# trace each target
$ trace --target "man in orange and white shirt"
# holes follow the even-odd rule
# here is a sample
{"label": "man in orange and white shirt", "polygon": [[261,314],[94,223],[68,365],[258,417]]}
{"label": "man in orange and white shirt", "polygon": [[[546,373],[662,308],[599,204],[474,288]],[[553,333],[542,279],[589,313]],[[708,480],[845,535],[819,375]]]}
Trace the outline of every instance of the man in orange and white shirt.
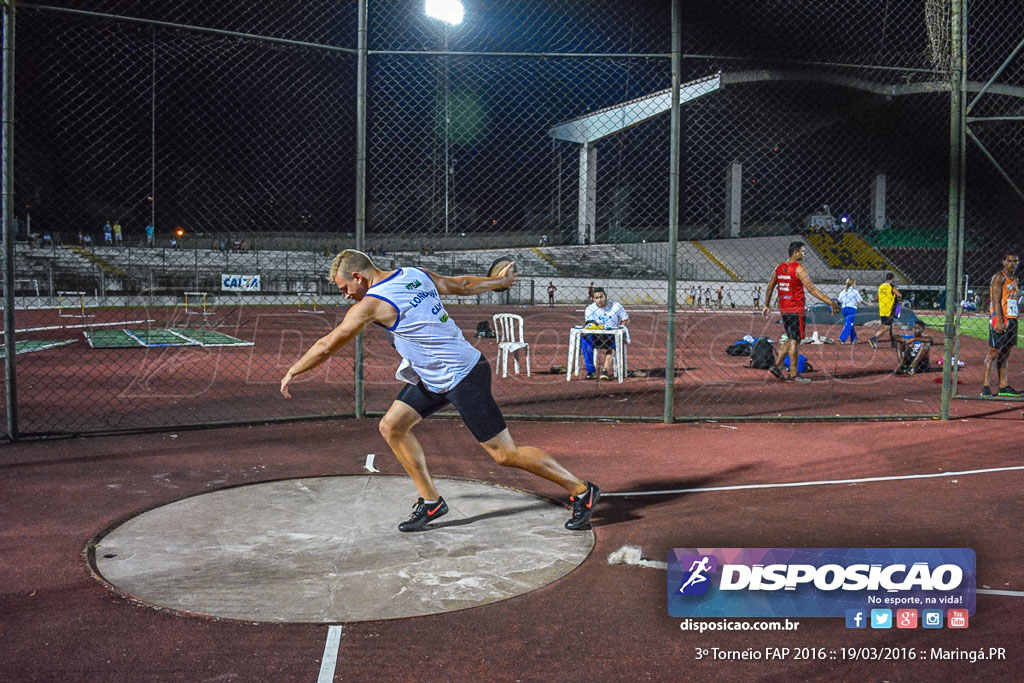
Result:
{"label": "man in orange and white shirt", "polygon": [[[992,277],[990,285],[990,328],[989,349],[984,361],[982,396],[1002,396],[1019,397],[1022,393],[1008,384],[1007,373],[1007,362],[1011,349],[1017,345],[1018,323],[1018,281],[1015,274],[1019,261],[1017,253],[1007,253],[1002,260],[1002,269]],[[998,379],[998,389],[993,392],[990,386],[992,366],[995,361]]]}

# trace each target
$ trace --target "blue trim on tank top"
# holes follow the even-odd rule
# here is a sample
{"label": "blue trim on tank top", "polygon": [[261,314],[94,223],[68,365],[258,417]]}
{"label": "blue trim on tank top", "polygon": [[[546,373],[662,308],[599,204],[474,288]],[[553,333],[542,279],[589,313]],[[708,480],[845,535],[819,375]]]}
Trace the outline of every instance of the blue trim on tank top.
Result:
{"label": "blue trim on tank top", "polygon": [[378,286],[383,284],[396,277],[397,277],[403,273],[403,268],[400,268],[383,280],[373,285],[367,289],[371,289]]}
{"label": "blue trim on tank top", "polygon": [[375,321],[375,323],[390,331],[396,329],[401,319],[401,312],[397,305],[392,301],[383,296],[367,292],[365,296],[373,297],[386,302],[394,308],[396,312],[396,322],[390,327],[386,326],[381,323]]}

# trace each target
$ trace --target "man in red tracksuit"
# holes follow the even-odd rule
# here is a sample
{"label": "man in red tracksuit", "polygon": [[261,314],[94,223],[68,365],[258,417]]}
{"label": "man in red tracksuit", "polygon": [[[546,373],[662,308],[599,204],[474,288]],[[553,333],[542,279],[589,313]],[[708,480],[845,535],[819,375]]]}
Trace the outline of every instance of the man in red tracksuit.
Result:
{"label": "man in red tracksuit", "polygon": [[[810,382],[807,378],[798,375],[799,344],[804,336],[805,304],[805,290],[822,301],[829,304],[833,313],[838,313],[840,306],[838,301],[827,296],[812,282],[801,262],[804,257],[805,246],[803,242],[795,241],[789,244],[789,259],[776,267],[767,286],[763,316],[768,317],[773,292],[777,285],[779,308],[788,339],[781,345],[776,363],[769,368],[773,375],[783,381]],[[788,354],[790,367],[788,376],[783,368],[784,360]]]}

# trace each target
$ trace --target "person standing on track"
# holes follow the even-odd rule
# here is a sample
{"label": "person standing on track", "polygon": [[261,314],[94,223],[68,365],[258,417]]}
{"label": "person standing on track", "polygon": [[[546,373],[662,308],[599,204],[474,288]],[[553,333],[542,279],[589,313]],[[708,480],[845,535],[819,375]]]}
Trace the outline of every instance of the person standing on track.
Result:
{"label": "person standing on track", "polygon": [[863,299],[859,291],[854,286],[856,283],[854,279],[850,278],[846,282],[846,287],[838,294],[837,298],[842,307],[841,312],[844,318],[844,326],[840,335],[839,340],[839,344],[857,344],[857,334],[855,326],[855,320],[859,303],[863,303]]}
{"label": "person standing on track", "polygon": [[893,332],[894,312],[897,303],[901,297],[900,291],[894,284],[894,276],[893,272],[888,272],[883,283],[878,288],[878,303],[881,328],[868,340],[871,346],[877,349],[877,340],[888,330],[891,344],[895,347],[895,340]]}
{"label": "person standing on track", "polygon": [[346,297],[355,301],[337,327],[319,340],[289,369],[281,381],[280,390],[284,398],[290,398],[289,385],[295,377],[317,367],[350,342],[372,322],[392,333],[394,345],[403,359],[395,376],[407,383],[380,422],[379,430],[416,486],[420,496],[409,519],[399,525],[400,532],[418,531],[448,512],[448,506],[438,492],[427,468],[424,451],[411,429],[423,419],[451,403],[479,443],[499,465],[519,468],[558,484],[571,494],[572,517],[564,525],[569,530],[588,529],[593,508],[600,496],[600,488],[575,477],[543,450],[514,443],[491,391],[491,368],[478,350],[468,343],[441,303],[441,295],[469,296],[510,287],[519,278],[511,263],[495,277],[460,276],[448,277],[411,266],[383,272],[362,252],[350,249],[340,252],[332,262],[329,277]]}
{"label": "person standing on track", "polygon": [[[805,246],[803,242],[795,241],[789,244],[789,259],[779,264],[773,272],[765,292],[765,305],[761,314],[766,317],[770,314],[772,295],[777,285],[779,295],[778,300],[783,322],[788,339],[781,345],[777,361],[769,369],[774,376],[784,381],[807,382],[811,381],[798,375],[799,345],[804,336],[805,308],[805,290],[820,300],[829,304],[833,313],[839,312],[839,302],[828,297],[811,280],[801,262],[804,257]],[[789,356],[790,371],[788,377],[783,368],[784,359]]]}
{"label": "person standing on track", "polygon": [[[989,294],[991,318],[990,323],[989,349],[984,361],[983,385],[980,396],[990,396],[994,395],[1014,397],[1021,396],[1021,392],[1008,385],[1007,370],[1008,357],[1013,347],[1017,345],[1018,323],[1018,281],[1015,274],[1020,259],[1016,253],[1008,253],[1003,257],[1002,268],[991,278]],[[998,390],[993,393],[990,387],[993,361],[996,365],[998,384]]]}
{"label": "person standing on track", "polygon": [[555,302],[555,294],[557,287],[550,280],[547,289],[548,299],[549,303],[549,307],[553,307]]}

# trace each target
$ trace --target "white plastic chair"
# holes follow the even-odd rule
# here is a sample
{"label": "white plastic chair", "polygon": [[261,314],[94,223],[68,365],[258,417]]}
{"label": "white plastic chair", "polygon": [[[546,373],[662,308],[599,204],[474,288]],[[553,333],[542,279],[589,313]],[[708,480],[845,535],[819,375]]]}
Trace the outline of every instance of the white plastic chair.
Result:
{"label": "white plastic chair", "polygon": [[500,364],[503,378],[507,376],[509,354],[513,355],[514,371],[517,375],[520,371],[519,364],[519,350],[526,349],[526,372],[530,377],[530,355],[529,344],[524,341],[524,326],[522,316],[515,314],[494,314],[493,321],[498,343],[498,356],[496,360],[495,372],[497,373]]}

